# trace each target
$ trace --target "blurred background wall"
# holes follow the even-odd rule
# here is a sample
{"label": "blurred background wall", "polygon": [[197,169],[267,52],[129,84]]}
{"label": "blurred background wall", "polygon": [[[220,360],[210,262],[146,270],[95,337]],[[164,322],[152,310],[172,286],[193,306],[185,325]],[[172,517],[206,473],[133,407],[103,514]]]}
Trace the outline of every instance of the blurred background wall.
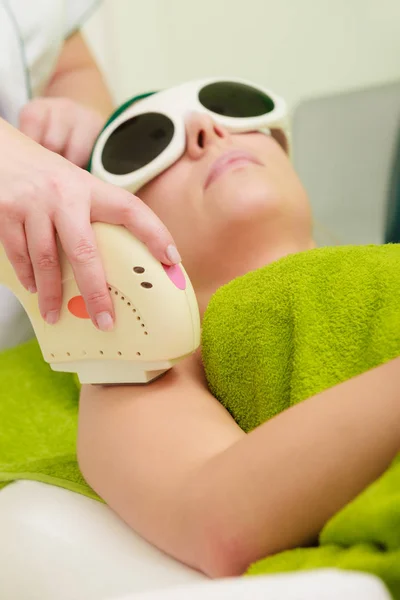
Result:
{"label": "blurred background wall", "polygon": [[389,216],[397,213],[390,208],[392,203],[400,199],[400,178],[398,165],[400,110],[400,0],[394,0],[259,0],[106,0],[85,26],[85,34],[104,71],[118,104],[139,91],[162,88],[188,79],[206,76],[242,76],[269,87],[285,97],[292,113],[295,165],[309,193],[319,226],[318,233],[321,243],[372,243],[384,241]]}

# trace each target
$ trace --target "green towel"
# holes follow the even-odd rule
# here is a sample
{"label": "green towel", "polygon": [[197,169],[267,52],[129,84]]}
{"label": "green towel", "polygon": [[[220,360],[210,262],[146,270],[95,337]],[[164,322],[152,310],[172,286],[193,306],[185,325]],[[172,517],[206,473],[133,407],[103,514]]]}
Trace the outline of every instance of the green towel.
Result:
{"label": "green towel", "polygon": [[[289,406],[400,354],[400,245],[360,247],[327,248],[288,257],[227,284],[216,293],[207,309],[203,325],[203,357],[210,388],[232,414],[244,430],[248,431]],[[77,424],[78,388],[73,376],[54,372],[43,360],[37,343],[33,341],[0,355],[0,486],[18,479],[31,479],[53,484],[99,499],[84,481],[77,464],[75,451]],[[399,587],[400,575],[396,575],[395,562],[399,564],[400,503],[396,489],[400,489],[400,464],[393,467],[330,522],[323,531],[320,548],[297,550],[266,559],[251,567],[249,574],[327,566],[364,570],[380,575],[400,600]]]}
{"label": "green towel", "polygon": [[3,352],[0,357],[0,488],[14,480],[23,479],[36,480],[66,488],[93,498],[99,499],[85,482],[78,468],[76,457],[76,444],[78,401],[78,388],[72,375],[53,372],[43,358],[37,342],[33,340],[17,348]]}
{"label": "green towel", "polygon": [[[210,389],[226,407],[245,431],[249,431],[286,408],[330,387],[400,355],[400,245],[327,248],[287,257],[254,273],[250,273],[230,283],[215,294],[207,309],[203,325],[203,358]],[[383,578],[394,597],[400,600],[400,459],[397,459],[384,475],[335,516],[323,529],[318,547],[288,551],[258,562],[247,573],[253,575],[329,567],[365,571]]]}
{"label": "green towel", "polygon": [[289,256],[265,267],[236,279],[218,290],[211,300],[204,316],[202,342],[203,361],[210,390],[230,412],[241,427],[247,432],[292,405],[400,355],[400,245],[323,248]]}

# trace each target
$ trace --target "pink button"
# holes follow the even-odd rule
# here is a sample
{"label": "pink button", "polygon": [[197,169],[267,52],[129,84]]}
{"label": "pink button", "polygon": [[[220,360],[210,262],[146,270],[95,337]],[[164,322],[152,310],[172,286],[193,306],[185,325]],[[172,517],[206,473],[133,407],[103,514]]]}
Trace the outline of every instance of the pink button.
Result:
{"label": "pink button", "polygon": [[177,288],[181,290],[186,290],[186,280],[182,270],[179,265],[168,266],[163,264],[163,267],[170,280],[174,283]]}

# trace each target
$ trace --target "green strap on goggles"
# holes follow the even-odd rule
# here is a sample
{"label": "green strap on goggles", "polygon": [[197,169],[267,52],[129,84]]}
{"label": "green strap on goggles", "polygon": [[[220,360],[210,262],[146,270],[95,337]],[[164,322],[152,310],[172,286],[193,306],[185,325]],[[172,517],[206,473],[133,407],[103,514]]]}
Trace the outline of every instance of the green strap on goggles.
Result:
{"label": "green strap on goggles", "polygon": [[99,133],[93,145],[93,147],[86,169],[89,172],[91,172],[93,152],[98,139],[101,134],[107,126],[111,123],[122,113],[128,108],[136,102],[157,93],[158,92],[148,92],[136,96],[126,101],[113,112],[104,125],[102,129]]}

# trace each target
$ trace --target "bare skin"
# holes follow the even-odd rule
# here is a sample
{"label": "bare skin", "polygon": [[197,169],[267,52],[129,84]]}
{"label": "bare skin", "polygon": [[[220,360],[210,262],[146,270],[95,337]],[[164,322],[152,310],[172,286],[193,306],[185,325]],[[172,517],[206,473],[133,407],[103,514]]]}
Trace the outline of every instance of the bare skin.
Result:
{"label": "bare skin", "polygon": [[134,530],[169,554],[212,577],[241,575],[252,562],[268,555],[313,541],[328,519],[383,472],[400,449],[400,358],[320,394],[288,410],[246,435],[208,391],[202,379],[201,368],[195,359],[190,359],[156,383],[141,389],[85,387],[81,395],[78,453],[81,468],[89,483]]}
{"label": "bare skin", "polygon": [[[250,563],[268,555],[312,541],[329,518],[383,472],[400,449],[400,358],[326,391],[286,411],[246,435],[208,390],[199,353],[195,354],[158,381],[146,387],[103,388],[86,385],[81,392],[78,451],[80,465],[86,479],[117,514],[142,536],[174,557],[214,578],[243,574]],[[312,248],[311,218],[306,195],[284,152],[272,138],[256,134],[230,135],[203,115],[192,115],[187,121],[187,151],[183,158],[144,188],[139,195],[163,219],[181,248],[183,261],[194,284],[202,314],[214,290],[232,278],[291,253]],[[226,171],[209,187],[203,185],[216,159],[234,147],[254,152],[262,166],[253,164]]]}

